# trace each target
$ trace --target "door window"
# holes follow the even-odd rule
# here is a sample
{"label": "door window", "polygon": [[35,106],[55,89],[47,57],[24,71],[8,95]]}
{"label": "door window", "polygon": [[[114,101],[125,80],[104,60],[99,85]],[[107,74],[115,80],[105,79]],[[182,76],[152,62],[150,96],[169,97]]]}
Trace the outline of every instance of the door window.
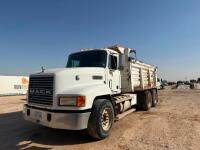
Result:
{"label": "door window", "polygon": [[109,69],[116,70],[117,70],[117,57],[112,55],[110,55],[109,58]]}

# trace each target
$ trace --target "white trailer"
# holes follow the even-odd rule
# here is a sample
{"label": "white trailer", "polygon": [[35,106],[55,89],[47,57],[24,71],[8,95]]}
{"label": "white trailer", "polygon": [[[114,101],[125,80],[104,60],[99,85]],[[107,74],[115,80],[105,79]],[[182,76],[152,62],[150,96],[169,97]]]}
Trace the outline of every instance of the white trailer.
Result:
{"label": "white trailer", "polygon": [[96,49],[87,49],[74,53],[69,56],[66,68],[43,70],[41,72],[31,75],[30,78],[27,104],[25,104],[23,113],[26,120],[52,128],[75,130],[87,129],[90,135],[98,139],[105,139],[111,132],[114,120],[118,120],[137,109],[148,110],[152,107],[155,107],[158,101],[156,82],[157,80],[156,67],[137,60],[136,51],[132,49],[118,46],[111,46],[111,47]]}
{"label": "white trailer", "polygon": [[28,85],[29,79],[27,76],[0,76],[0,96],[11,95],[20,95],[27,94],[28,89]]}

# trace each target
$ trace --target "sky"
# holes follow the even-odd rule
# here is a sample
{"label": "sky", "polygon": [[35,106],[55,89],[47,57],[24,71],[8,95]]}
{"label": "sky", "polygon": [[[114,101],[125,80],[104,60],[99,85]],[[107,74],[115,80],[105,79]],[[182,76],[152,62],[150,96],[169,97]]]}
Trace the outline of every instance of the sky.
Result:
{"label": "sky", "polygon": [[0,75],[28,75],[41,70],[41,65],[45,68],[50,68],[65,67],[69,53],[78,51],[83,48],[100,48],[112,45],[117,44],[136,49],[138,59],[142,60],[151,64],[158,66],[159,72],[159,77],[165,79],[173,81],[180,80],[188,80],[194,78],[200,77],[200,71],[199,67],[200,63],[200,1],[198,0],[106,0],[16,0],[0,0]]}

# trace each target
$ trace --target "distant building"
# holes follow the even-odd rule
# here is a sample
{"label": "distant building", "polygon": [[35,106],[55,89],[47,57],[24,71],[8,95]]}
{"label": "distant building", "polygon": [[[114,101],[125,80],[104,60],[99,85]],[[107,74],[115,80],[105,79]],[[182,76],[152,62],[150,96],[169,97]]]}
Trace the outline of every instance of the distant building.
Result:
{"label": "distant building", "polygon": [[0,76],[0,96],[5,95],[22,95],[27,93],[28,88],[29,78],[26,76]]}

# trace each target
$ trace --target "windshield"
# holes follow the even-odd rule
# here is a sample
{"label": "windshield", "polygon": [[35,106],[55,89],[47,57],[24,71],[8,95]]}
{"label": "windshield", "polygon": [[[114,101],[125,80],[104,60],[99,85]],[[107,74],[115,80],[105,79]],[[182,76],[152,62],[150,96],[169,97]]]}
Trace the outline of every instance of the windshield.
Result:
{"label": "windshield", "polygon": [[98,50],[91,50],[93,51],[88,51],[76,53],[70,55],[68,59],[68,62],[66,67],[68,68],[75,67],[101,67],[105,68],[106,66],[107,55],[106,51]]}

